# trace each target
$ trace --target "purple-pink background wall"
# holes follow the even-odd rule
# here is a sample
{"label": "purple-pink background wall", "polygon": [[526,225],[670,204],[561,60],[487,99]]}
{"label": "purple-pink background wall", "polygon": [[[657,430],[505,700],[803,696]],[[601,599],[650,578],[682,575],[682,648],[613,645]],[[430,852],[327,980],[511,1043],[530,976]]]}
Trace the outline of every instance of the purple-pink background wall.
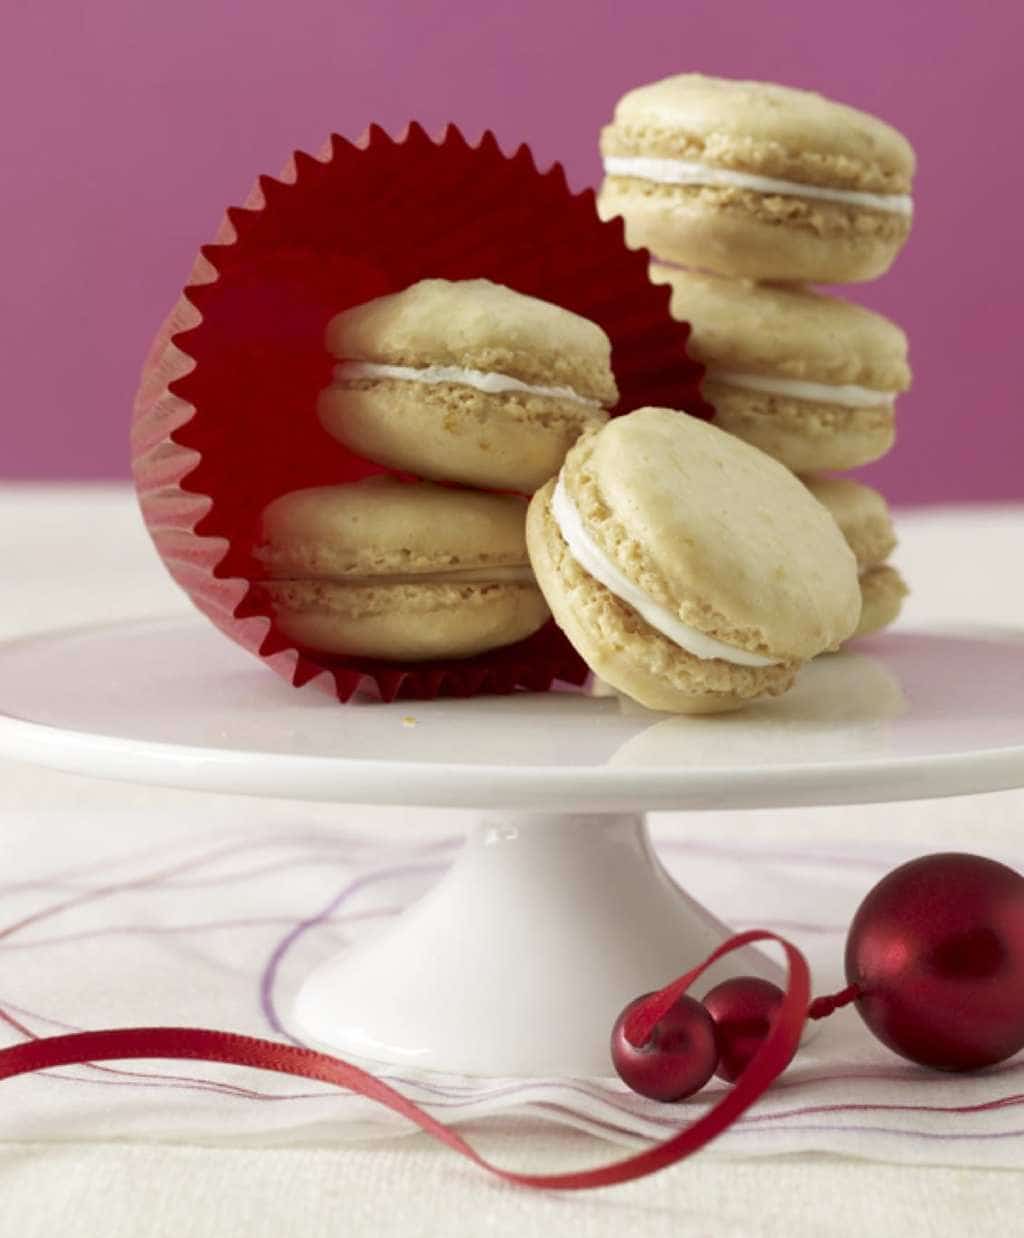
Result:
{"label": "purple-pink background wall", "polygon": [[888,277],[850,292],[900,322],[910,334],[916,385],[899,406],[899,443],[894,455],[865,473],[898,501],[1024,497],[1020,212],[1024,196],[1022,48],[1024,9],[1016,0],[775,0],[633,0],[603,3],[569,0],[385,2],[330,0],[110,0],[32,4],[16,0],[5,12],[0,63],[0,166],[3,175],[0,292],[4,401],[0,421],[0,476],[100,478],[125,475],[128,412],[140,362],[152,333],[185,280],[195,249],[211,237],[225,205],[242,200],[257,172],[276,172],[293,147],[315,150],[329,130],[356,137],[371,119],[395,130],[413,116],[431,128],[453,119],[473,135],[490,126],[508,147],[527,139],[541,161],[562,160],[575,187],[597,182],[596,132],[627,88],[683,69],[767,79],[816,89],[885,117],[908,134],[920,154],[912,240]]}

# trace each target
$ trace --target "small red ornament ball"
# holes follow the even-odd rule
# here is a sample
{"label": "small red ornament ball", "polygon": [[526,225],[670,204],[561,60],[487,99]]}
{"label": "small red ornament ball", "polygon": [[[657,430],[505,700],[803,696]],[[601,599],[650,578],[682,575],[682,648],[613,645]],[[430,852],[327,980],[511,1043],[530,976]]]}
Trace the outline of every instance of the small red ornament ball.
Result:
{"label": "small red ornament ball", "polygon": [[674,1101],[684,1099],[701,1089],[714,1073],[718,1060],[715,1026],[709,1013],[701,1003],[687,995],[681,997],[655,1026],[646,1042],[637,1048],[625,1036],[624,1025],[631,1012],[650,997],[649,993],[634,1000],[620,1014],[612,1030],[611,1051],[613,1063],[619,1075],[632,1090],[655,1100]]}
{"label": "small red ornament ball", "polygon": [[990,859],[968,854],[944,853],[922,857],[893,870],[870,891],[855,915],[847,940],[845,961],[848,983],[858,986],[857,1008],[871,1031],[892,1050],[920,1064],[944,1070],[963,1071],[998,1063],[1024,1048],[1024,876]]}
{"label": "small red ornament ball", "polygon": [[764,979],[748,976],[726,980],[705,994],[703,1003],[715,1023],[719,1057],[716,1073],[719,1078],[733,1083],[742,1074],[770,1031],[773,1019],[784,998],[784,993],[779,987]]}

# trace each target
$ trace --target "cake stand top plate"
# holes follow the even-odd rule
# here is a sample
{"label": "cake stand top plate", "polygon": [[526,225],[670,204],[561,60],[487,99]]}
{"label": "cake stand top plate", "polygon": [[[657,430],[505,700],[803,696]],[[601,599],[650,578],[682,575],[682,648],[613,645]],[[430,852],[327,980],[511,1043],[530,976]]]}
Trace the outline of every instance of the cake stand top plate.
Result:
{"label": "cake stand top plate", "polygon": [[127,622],[42,635],[0,645],[0,756],[98,777],[214,791],[353,803],[408,804],[566,812],[804,806],[924,798],[1024,786],[1024,632],[994,630],[897,632],[811,663],[789,695],[734,714],[703,718],[663,716],[612,698],[596,699],[574,692],[390,704],[362,700],[344,706],[314,684],[295,691],[199,618]]}

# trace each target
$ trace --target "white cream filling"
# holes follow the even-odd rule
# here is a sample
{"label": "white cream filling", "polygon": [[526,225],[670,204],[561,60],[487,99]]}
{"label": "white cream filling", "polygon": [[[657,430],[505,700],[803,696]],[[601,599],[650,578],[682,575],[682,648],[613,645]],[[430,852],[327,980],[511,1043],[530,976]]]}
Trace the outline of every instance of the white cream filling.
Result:
{"label": "white cream filling", "polygon": [[801,380],[749,374],[725,370],[709,369],[706,375],[708,380],[742,388],[817,402],[854,407],[886,407],[893,403],[896,393],[877,390],[851,384],[830,384]]}
{"label": "white cream filling", "polygon": [[430,384],[451,383],[474,388],[488,394],[517,392],[572,401],[593,408],[601,408],[600,401],[581,395],[570,387],[529,384],[513,376],[453,366],[432,366],[419,368],[362,361],[351,360],[342,362],[334,368],[334,381],[383,378]]}
{"label": "white cream filling", "polygon": [[684,160],[636,156],[608,156],[603,160],[607,175],[633,177],[666,184],[723,186],[742,188],[768,194],[820,199],[910,216],[913,211],[912,197],[902,194],[882,194],[820,186],[761,176]]}
{"label": "white cream filling", "polygon": [[716,659],[743,666],[764,667],[778,664],[776,660],[726,644],[683,622],[674,614],[634,585],[607,556],[590,535],[559,477],[551,501],[552,514],[571,555],[580,567],[622,601],[633,608],[649,625],[686,652],[702,660]]}
{"label": "white cream filling", "polygon": [[477,583],[482,584],[537,584],[534,574],[529,564],[519,565],[499,565],[463,568],[451,567],[437,568],[421,572],[388,573],[384,572],[374,575],[319,575],[295,573],[287,577],[274,577],[274,579],[315,579],[338,585],[375,588],[394,585],[445,584],[461,585]]}

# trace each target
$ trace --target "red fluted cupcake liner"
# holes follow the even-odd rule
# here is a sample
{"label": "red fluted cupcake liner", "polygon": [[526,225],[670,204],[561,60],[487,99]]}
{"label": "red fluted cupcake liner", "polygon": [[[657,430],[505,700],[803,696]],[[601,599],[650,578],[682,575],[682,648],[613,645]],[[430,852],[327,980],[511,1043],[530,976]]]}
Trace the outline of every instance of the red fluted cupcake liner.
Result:
{"label": "red fluted cupcake liner", "polygon": [[593,190],[571,194],[559,164],[541,173],[526,145],[507,157],[489,132],[474,147],[453,126],[436,142],[414,123],[398,141],[374,125],[358,145],[334,136],[319,159],[297,151],[279,180],[262,176],[243,208],[230,208],[214,243],[203,247],[182,296],[161,329],[146,361],[136,402],[132,440],[133,474],[145,523],[167,568],[193,601],[220,629],[298,687],[326,671],[341,701],[362,690],[390,700],[548,689],[556,680],[581,684],[587,669],[552,622],[525,641],[465,660],[424,663],[385,662],[298,649],[276,630],[250,551],[260,512],[271,499],[296,488],[349,482],[386,470],[357,456],[323,432],[314,411],[318,392],[329,382],[333,363],[322,342],[327,320],[345,308],[431,276],[459,280],[481,276],[572,310],[600,324],[612,341],[614,367],[621,395],[616,414],[651,403],[711,416],[698,390],[703,368],[686,355],[687,326],[671,320],[668,288],[648,282],[648,252],[626,249],[621,219],[603,224],[596,215]]}

